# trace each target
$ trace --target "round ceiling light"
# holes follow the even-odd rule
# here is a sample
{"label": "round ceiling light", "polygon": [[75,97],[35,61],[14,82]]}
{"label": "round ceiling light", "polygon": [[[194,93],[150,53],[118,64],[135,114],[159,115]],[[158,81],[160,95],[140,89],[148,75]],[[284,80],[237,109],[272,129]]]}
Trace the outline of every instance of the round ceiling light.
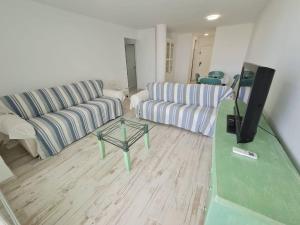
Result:
{"label": "round ceiling light", "polygon": [[209,33],[204,33],[204,36],[209,36]]}
{"label": "round ceiling light", "polygon": [[207,16],[206,15],[206,19],[209,21],[211,21],[219,19],[221,16],[222,15],[216,14],[212,14]]}

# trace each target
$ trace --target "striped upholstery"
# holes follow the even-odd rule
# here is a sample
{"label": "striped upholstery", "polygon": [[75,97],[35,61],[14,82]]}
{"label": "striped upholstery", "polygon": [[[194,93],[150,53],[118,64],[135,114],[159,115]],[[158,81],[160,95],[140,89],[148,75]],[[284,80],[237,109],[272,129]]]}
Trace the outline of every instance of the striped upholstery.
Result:
{"label": "striped upholstery", "polygon": [[182,104],[195,105],[203,107],[217,107],[219,103],[222,98],[226,98],[228,96],[232,93],[231,89],[225,86],[206,85],[204,84],[198,85],[200,84],[192,84],[172,83],[167,82],[163,83],[151,83],[147,85],[147,87],[149,94],[149,99],[160,101],[165,101],[177,103]]}
{"label": "striped upholstery", "polygon": [[18,94],[1,97],[0,100],[12,111],[33,125],[35,129],[39,146],[39,155],[43,158],[57,154],[70,144],[90,133],[105,123],[123,114],[121,101],[119,99],[103,96],[103,83],[99,80],[90,80],[88,81],[83,81],[51,88],[35,90]]}
{"label": "striped upholstery", "polygon": [[208,136],[212,136],[215,119],[216,109],[218,105],[223,99],[231,97],[232,93],[232,89],[225,86],[221,86],[198,84],[188,84],[170,83],[167,82],[163,83],[151,83],[147,85],[149,96],[148,100],[140,103],[137,108],[137,116],[149,120],[161,123],[168,124],[189,130],[193,132],[201,133]]}
{"label": "striped upholstery", "polygon": [[176,126],[194,132],[201,133],[208,136],[212,136],[213,132],[213,125],[215,120],[216,108],[210,107],[200,107],[196,105],[191,105],[181,104],[163,101],[149,100],[148,101],[142,102],[139,106],[139,116],[145,119],[160,123]]}
{"label": "striped upholstery", "polygon": [[102,81],[96,80],[90,80],[88,81],[82,81],[67,85],[60,86],[51,88],[43,89],[36,90],[13,95],[5,96],[0,99],[9,109],[13,111],[21,117],[26,120],[52,112],[57,112],[58,110],[65,109],[72,106],[83,103],[95,98],[100,97],[103,95],[102,89],[103,85]]}
{"label": "striped upholstery", "polygon": [[43,158],[57,154],[70,144],[92,132],[97,128],[111,120],[123,115],[121,101],[117,99],[105,97],[101,97],[88,102],[67,108],[57,112],[46,114],[40,117],[31,118],[28,122],[32,124],[35,128],[42,152],[40,155]]}
{"label": "striped upholstery", "polygon": [[251,93],[251,87],[249,87],[241,86],[239,90],[239,94],[238,99],[242,100],[243,102],[248,103],[249,98]]}

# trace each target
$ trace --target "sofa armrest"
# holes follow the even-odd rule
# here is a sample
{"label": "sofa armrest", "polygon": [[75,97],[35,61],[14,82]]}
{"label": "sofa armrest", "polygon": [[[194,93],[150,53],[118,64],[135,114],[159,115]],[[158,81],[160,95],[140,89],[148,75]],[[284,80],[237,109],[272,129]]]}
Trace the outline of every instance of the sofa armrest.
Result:
{"label": "sofa armrest", "polygon": [[144,101],[148,99],[149,99],[149,92],[146,90],[142,90],[144,91],[141,91],[131,96],[130,101],[130,109],[136,108],[140,102]]}
{"label": "sofa armrest", "polygon": [[32,139],[36,138],[36,134],[34,129],[32,125],[25,120],[16,115],[8,114],[4,114],[6,115],[0,115],[0,132],[8,136],[9,139]]}
{"label": "sofa armrest", "polygon": [[110,89],[103,89],[103,95],[106,96],[120,99],[123,102],[125,99],[125,94],[121,91]]}

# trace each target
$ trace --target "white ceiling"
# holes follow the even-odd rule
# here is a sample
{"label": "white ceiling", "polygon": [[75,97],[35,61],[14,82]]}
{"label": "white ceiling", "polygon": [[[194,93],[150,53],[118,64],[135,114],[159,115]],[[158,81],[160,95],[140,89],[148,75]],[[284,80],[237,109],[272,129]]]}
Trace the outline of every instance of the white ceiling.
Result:
{"label": "white ceiling", "polygon": [[[242,23],[253,22],[269,0],[33,0],[59,8],[98,18],[102,20],[138,29],[150,28],[157,24],[163,23],[167,24],[170,30],[176,32],[193,32],[211,30],[218,26]],[[218,13],[223,16],[217,21],[211,22],[206,21],[203,17],[213,13]]]}

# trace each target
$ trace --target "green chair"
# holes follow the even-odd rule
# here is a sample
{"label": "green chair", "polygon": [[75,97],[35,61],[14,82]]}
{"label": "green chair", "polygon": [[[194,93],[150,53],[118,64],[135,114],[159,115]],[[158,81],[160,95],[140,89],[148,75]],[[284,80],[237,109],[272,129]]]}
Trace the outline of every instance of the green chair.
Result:
{"label": "green chair", "polygon": [[212,78],[208,77],[206,78],[202,78],[199,80],[199,84],[203,84],[214,85],[221,85],[221,80],[217,78]]}
{"label": "green chair", "polygon": [[220,71],[211,71],[208,73],[208,77],[212,78],[216,78],[220,79],[224,78],[224,72]]}
{"label": "green chair", "polygon": [[254,81],[254,76],[255,76],[253,72],[251,71],[246,71],[245,70],[244,75],[242,79],[241,76],[242,75],[237,74],[234,76],[234,80],[231,86],[233,88],[235,87],[239,78],[241,78],[240,81],[240,86],[251,87]]}
{"label": "green chair", "polygon": [[241,79],[240,82],[240,86],[249,87],[251,87],[254,81],[254,78],[250,79]]}
{"label": "green chair", "polygon": [[253,79],[255,75],[254,76],[254,72],[250,71],[244,71],[243,76],[244,79]]}

